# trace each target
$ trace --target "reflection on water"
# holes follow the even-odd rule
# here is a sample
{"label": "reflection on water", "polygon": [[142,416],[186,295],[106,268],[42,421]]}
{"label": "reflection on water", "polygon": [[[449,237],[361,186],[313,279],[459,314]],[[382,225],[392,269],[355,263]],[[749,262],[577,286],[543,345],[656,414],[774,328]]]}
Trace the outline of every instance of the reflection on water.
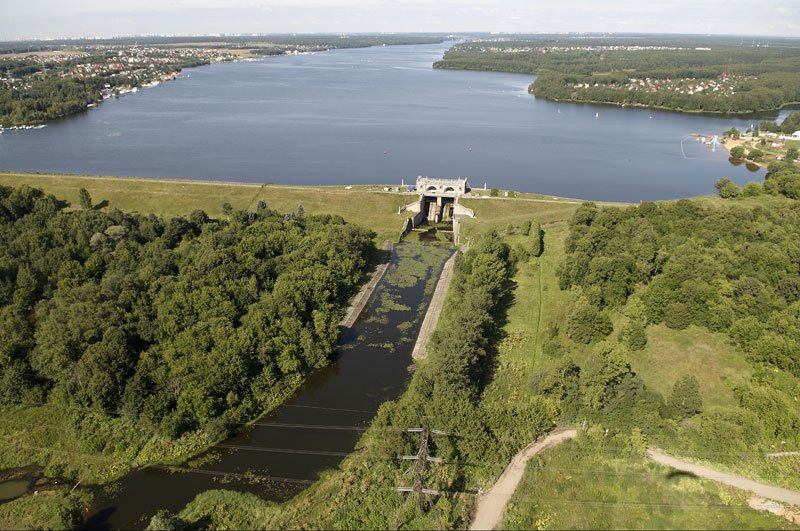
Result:
{"label": "reflection on water", "polygon": [[342,332],[337,359],[331,365],[310,375],[297,394],[274,412],[217,446],[191,460],[192,470],[187,467],[142,469],[129,474],[116,485],[112,493],[100,493],[85,527],[93,529],[143,528],[158,509],[180,510],[200,492],[221,488],[252,492],[275,501],[286,500],[315,480],[323,470],[334,468],[351,451],[381,404],[398,397],[407,384],[413,343],[442,265],[453,249],[404,242],[395,248],[389,269],[373,295],[369,306],[353,328]]}

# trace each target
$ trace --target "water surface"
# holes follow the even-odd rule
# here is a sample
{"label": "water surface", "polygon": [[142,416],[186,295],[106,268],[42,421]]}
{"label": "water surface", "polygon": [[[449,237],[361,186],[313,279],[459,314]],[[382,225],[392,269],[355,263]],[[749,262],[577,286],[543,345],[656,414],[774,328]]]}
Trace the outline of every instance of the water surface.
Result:
{"label": "water surface", "polygon": [[397,46],[342,50],[186,69],[184,78],[103,103],[87,112],[34,131],[15,131],[0,135],[0,169],[29,171],[226,180],[304,185],[394,183],[424,175],[468,178],[473,185],[600,200],[637,201],[692,196],[714,192],[713,183],[724,175],[740,183],[764,176],[729,164],[724,148],[713,152],[686,136],[691,133],[714,134],[735,126],[743,130],[757,119],[710,117],[618,107],[556,103],[535,99],[527,93],[531,75],[435,70],[431,66],[451,44]]}
{"label": "water surface", "polygon": [[335,468],[353,448],[381,404],[400,396],[410,376],[407,367],[412,364],[411,351],[435,283],[445,259],[452,252],[447,248],[404,243],[396,247],[391,264],[364,313],[354,327],[344,332],[339,343],[339,355],[332,365],[309,376],[295,396],[256,424],[192,460],[196,464],[172,470],[154,467],[133,471],[105,493],[100,492],[84,527],[90,529],[144,529],[157,510],[166,509],[177,512],[203,491],[221,488],[252,492],[275,501],[286,500],[317,479],[322,471]]}

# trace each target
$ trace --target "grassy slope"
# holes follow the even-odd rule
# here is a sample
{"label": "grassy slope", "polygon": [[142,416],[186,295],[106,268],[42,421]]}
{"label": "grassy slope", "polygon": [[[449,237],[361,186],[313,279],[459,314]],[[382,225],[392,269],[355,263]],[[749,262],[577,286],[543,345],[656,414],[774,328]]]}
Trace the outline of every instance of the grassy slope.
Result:
{"label": "grassy slope", "polygon": [[631,354],[631,360],[634,370],[641,375],[645,385],[668,397],[676,380],[684,374],[696,374],[700,383],[700,391],[706,406],[722,405],[727,406],[737,405],[733,393],[733,387],[737,384],[744,383],[750,377],[751,369],[741,353],[738,353],[723,334],[713,333],[704,328],[692,326],[684,330],[672,330],[663,325],[647,327],[648,344],[643,351]]}
{"label": "grassy slope", "polygon": [[[667,469],[634,456],[618,456],[557,450],[551,467],[549,453],[534,463],[547,463],[544,472],[535,464],[530,465],[507,514],[504,528],[663,528],[675,528],[784,527],[785,521],[756,513],[747,507],[738,507],[744,503],[743,495],[709,481],[687,479],[671,480],[667,475]],[[495,399],[513,400],[527,391],[527,386],[520,388],[518,383],[529,381],[532,374],[545,368],[556,361],[542,354],[541,342],[549,326],[565,324],[569,307],[576,295],[571,291],[559,291],[555,269],[564,260],[564,241],[568,233],[566,225],[545,229],[545,252],[541,257],[521,266],[514,280],[517,284],[514,303],[509,309],[505,331],[507,335],[500,347],[501,357],[491,389],[504,389]],[[732,386],[750,376],[750,367],[722,335],[695,326],[685,330],[672,330],[662,325],[648,327],[648,344],[644,351],[631,353],[633,369],[641,375],[646,385],[667,396],[675,380],[685,373],[701,370],[701,392],[706,405],[728,405],[734,402]],[[674,504],[705,505],[733,504],[722,508],[687,508],[636,506],[576,505],[563,502],[540,503],[533,494],[541,498],[553,498]],[[569,342],[571,355],[579,364],[591,355],[592,347]],[[514,235],[506,239],[512,246],[526,244],[526,237]],[[580,466],[603,473],[574,474]]]}
{"label": "grassy slope", "polygon": [[[222,206],[226,202],[238,209],[252,208],[262,198],[271,208],[284,212],[294,211],[299,203],[309,214],[338,214],[346,220],[373,229],[378,235],[376,241],[397,238],[407,215],[398,213],[398,207],[416,201],[416,194],[383,192],[382,186],[358,186],[348,190],[343,187],[296,187],[203,181],[13,173],[0,173],[0,185],[17,186],[24,184],[40,188],[72,204],[79,204],[78,194],[79,188],[87,188],[96,206],[106,200],[109,207],[168,216],[189,214],[196,209],[201,209],[213,217],[223,215]],[[503,229],[510,223],[519,224],[533,215],[544,222],[568,219],[580,202],[576,200],[529,200],[544,197],[533,194],[520,194],[519,199],[506,198],[466,199],[463,204],[475,210],[477,219],[465,221],[464,234],[495,228]]]}
{"label": "grassy slope", "polygon": [[683,475],[674,475],[668,467],[661,466],[635,454],[617,455],[602,453],[598,446],[584,441],[584,445],[570,441],[537,457],[529,462],[524,478],[514,495],[505,516],[502,529],[787,529],[793,527],[789,522],[767,513],[759,513],[746,506],[747,495],[741,491],[706,480]]}
{"label": "grassy slope", "polygon": [[[564,243],[568,230],[566,225],[545,229],[545,253],[539,258],[533,258],[529,263],[520,265],[514,280],[516,284],[513,303],[508,311],[508,321],[504,329],[506,336],[500,346],[503,362],[499,364],[494,382],[494,386],[513,386],[505,391],[509,399],[516,391],[516,379],[504,374],[505,372],[522,374],[526,383],[534,372],[543,368],[554,361],[542,355],[542,340],[546,331],[551,325],[565,322],[570,304],[574,296],[572,292],[563,292],[559,290],[556,269],[558,265],[564,258]],[[529,237],[516,235],[505,238],[512,247],[529,244]]]}
{"label": "grassy slope", "polygon": [[88,506],[91,502],[92,494],[88,491],[80,489],[72,492],[66,487],[41,491],[36,496],[24,496],[0,505],[0,528],[5,529],[70,529],[75,528],[80,524],[82,508]]}

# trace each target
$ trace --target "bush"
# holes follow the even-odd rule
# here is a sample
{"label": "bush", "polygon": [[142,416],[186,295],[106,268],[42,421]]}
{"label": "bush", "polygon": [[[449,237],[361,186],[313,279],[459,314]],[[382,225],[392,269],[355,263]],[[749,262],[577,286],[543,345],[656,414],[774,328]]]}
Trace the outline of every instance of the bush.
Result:
{"label": "bush", "polygon": [[737,147],[733,147],[730,151],[730,156],[735,159],[744,159],[745,155],[745,148],[742,146],[735,146]]}
{"label": "bush", "polygon": [[538,257],[543,253],[544,249],[544,233],[542,229],[540,224],[537,222],[532,225],[531,234],[532,232],[532,252],[533,256]]}
{"label": "bush", "polygon": [[764,192],[763,187],[760,183],[753,181],[748,182],[742,190],[742,196],[752,197],[761,195]]}
{"label": "bush", "polygon": [[691,375],[684,375],[675,382],[668,403],[671,413],[678,418],[683,419],[701,412],[702,408],[702,399],[700,393],[699,383],[695,376]]}
{"label": "bush", "polygon": [[727,199],[736,197],[740,195],[740,190],[739,186],[728,178],[723,178],[716,181],[715,186],[718,192],[720,197]]}
{"label": "bush", "polygon": [[644,324],[639,321],[633,321],[624,327],[620,335],[621,340],[630,350],[635,351],[643,350],[647,343],[647,337]]}
{"label": "bush", "polygon": [[610,319],[602,312],[595,307],[582,300],[577,303],[568,318],[567,327],[567,335],[574,341],[581,343],[588,344],[609,335],[613,329]]}
{"label": "bush", "polygon": [[688,304],[679,302],[673,302],[668,305],[664,317],[664,322],[667,327],[678,330],[687,328],[691,322],[691,309]]}

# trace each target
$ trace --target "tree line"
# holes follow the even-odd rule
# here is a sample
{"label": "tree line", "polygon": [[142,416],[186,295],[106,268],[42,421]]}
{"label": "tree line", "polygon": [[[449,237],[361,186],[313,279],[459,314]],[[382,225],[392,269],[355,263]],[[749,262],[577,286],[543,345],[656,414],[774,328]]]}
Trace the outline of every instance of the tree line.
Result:
{"label": "tree line", "polygon": [[[623,105],[635,105],[683,111],[731,113],[751,113],[778,109],[787,103],[800,102],[800,47],[764,48],[714,45],[711,49],[696,50],[694,42],[686,41],[679,45],[689,49],[654,49],[634,50],[616,49],[594,50],[585,49],[586,43],[568,39],[557,44],[580,48],[542,52],[536,49],[528,51],[512,51],[513,47],[533,48],[554,43],[533,39],[504,42],[483,41],[463,43],[448,50],[441,61],[434,64],[435,68],[482,70],[533,74],[538,76],[528,90],[537,97],[560,101],[608,103]],[[690,94],[661,89],[651,90],[627,90],[625,86],[632,78],[656,81],[694,79],[698,82],[718,79],[724,74],[741,77],[736,81],[732,95],[712,92]],[[630,45],[623,41],[604,41],[603,44]]]}

